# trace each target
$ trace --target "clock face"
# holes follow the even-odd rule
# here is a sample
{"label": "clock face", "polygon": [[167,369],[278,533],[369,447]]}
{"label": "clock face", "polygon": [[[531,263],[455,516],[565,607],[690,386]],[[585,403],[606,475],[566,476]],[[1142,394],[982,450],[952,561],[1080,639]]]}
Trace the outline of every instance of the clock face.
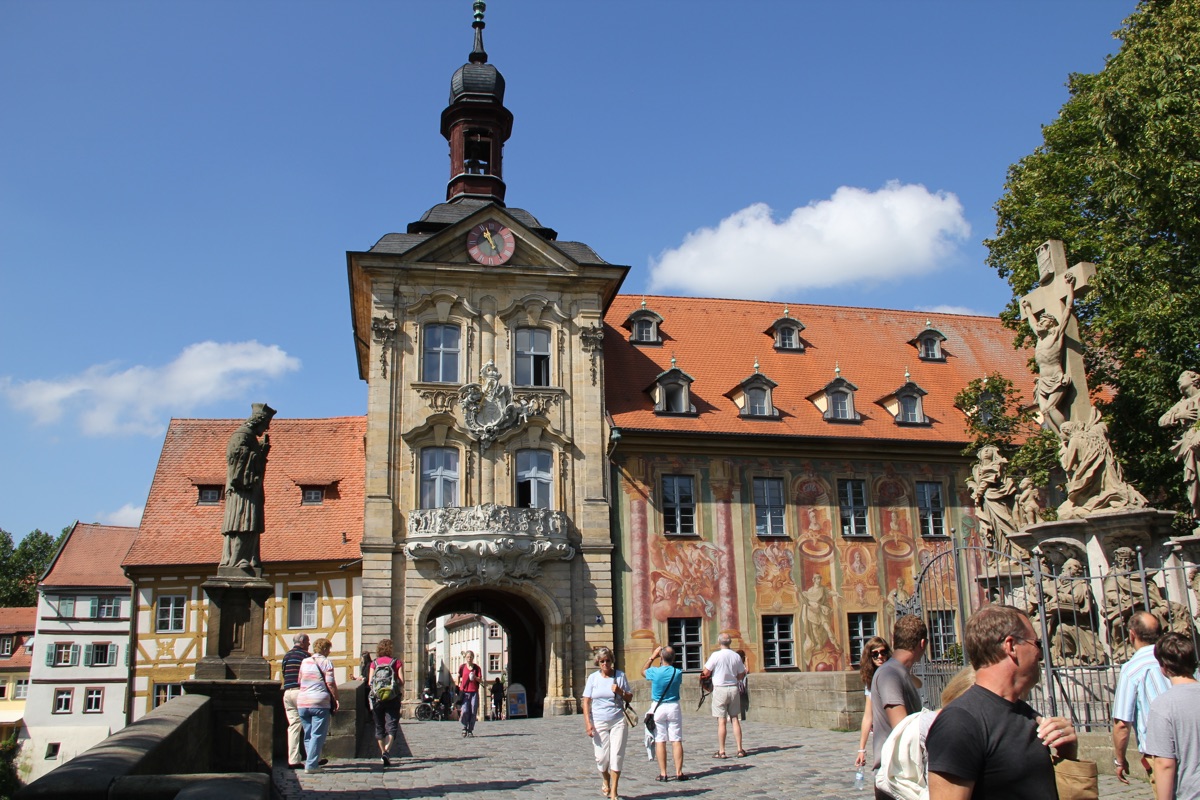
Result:
{"label": "clock face", "polygon": [[506,263],[512,256],[515,251],[515,238],[511,230],[493,220],[488,220],[472,228],[467,237],[467,245],[470,256],[477,262],[487,266],[497,266]]}

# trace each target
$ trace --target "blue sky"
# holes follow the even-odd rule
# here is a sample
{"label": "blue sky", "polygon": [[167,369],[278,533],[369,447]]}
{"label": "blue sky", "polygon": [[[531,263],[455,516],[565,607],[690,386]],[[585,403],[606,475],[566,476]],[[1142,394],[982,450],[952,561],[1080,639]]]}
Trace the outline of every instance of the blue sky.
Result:
{"label": "blue sky", "polygon": [[[0,526],[20,538],[35,527],[54,532],[76,520],[137,524],[170,417],[245,417],[251,402],[268,401],[288,418],[364,414],[366,386],[356,378],[344,251],[365,249],[444,199],[449,157],[438,127],[452,74],[472,48],[470,1],[332,2],[9,0],[0,5],[0,480]],[[943,2],[694,2],[491,0],[487,11],[486,50],[507,81],[506,104],[516,117],[504,162],[509,205],[529,210],[564,239],[588,242],[605,260],[633,267],[622,290],[995,314],[1009,300],[1008,288],[983,263],[1006,168],[1035,148],[1066,97],[1068,73],[1099,71],[1134,0]]]}

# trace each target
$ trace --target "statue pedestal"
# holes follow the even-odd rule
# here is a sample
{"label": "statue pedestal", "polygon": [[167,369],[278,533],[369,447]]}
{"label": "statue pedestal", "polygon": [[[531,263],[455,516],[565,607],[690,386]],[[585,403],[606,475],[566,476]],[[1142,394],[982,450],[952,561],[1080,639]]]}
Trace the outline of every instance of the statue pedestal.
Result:
{"label": "statue pedestal", "polygon": [[1089,566],[1087,572],[1098,575],[1110,568],[1109,557],[1115,548],[1123,546],[1133,548],[1142,547],[1149,567],[1161,567],[1161,555],[1164,547],[1173,537],[1172,523],[1176,512],[1145,508],[1093,513],[1087,517],[1038,523],[1008,538],[1028,551],[1038,546],[1045,554],[1057,549]]}
{"label": "statue pedestal", "polygon": [[261,574],[249,574],[242,569],[221,567],[216,575],[201,585],[209,600],[209,606],[205,654],[197,664],[195,675],[197,681],[268,681],[271,677],[270,665],[263,656],[263,643],[265,603],[274,593],[274,586],[261,578]]}
{"label": "statue pedestal", "polygon": [[282,690],[279,682],[268,680],[197,680],[183,682],[185,693],[212,697],[213,731],[214,740],[209,746],[212,760],[211,769],[218,772],[271,772],[276,715],[282,714]]}

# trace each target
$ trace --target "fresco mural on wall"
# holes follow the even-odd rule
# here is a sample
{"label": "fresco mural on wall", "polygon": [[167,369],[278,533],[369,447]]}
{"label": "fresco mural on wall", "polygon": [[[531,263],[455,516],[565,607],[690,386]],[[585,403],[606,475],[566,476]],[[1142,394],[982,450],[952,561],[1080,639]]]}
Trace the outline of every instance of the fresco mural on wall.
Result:
{"label": "fresco mural on wall", "polygon": [[834,629],[834,599],[840,599],[842,595],[832,590],[821,572],[812,574],[809,585],[802,593],[803,601],[801,607],[801,652],[807,656],[807,669],[818,671],[833,671],[842,669],[842,652],[836,641],[838,637]]}
{"label": "fresco mural on wall", "polygon": [[711,543],[702,541],[678,541],[658,539],[651,557],[653,568],[650,574],[652,590],[652,616],[661,623],[672,617],[700,616],[711,619],[715,616],[717,605],[716,600],[719,571],[719,555],[717,547]]}
{"label": "fresco mural on wall", "polygon": [[888,558],[904,559],[913,556],[913,539],[910,512],[911,501],[904,482],[891,476],[878,479],[874,488],[874,495],[878,500],[880,511],[881,532],[880,541]]}
{"label": "fresco mural on wall", "polygon": [[792,486],[792,493],[797,507],[798,521],[798,545],[802,556],[817,559],[826,559],[834,552],[834,544],[832,536],[833,526],[829,511],[833,506],[833,496],[828,484],[821,478],[809,473],[795,479]]}
{"label": "fresco mural on wall", "polygon": [[792,542],[788,541],[759,542],[752,552],[752,559],[755,571],[756,608],[775,612],[787,609],[794,609],[799,603],[799,593],[795,581],[793,569],[795,565]]}

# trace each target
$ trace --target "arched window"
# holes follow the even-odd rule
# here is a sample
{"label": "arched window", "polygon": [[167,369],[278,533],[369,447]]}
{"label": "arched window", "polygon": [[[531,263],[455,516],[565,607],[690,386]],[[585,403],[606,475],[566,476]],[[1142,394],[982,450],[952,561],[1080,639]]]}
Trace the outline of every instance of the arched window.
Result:
{"label": "arched window", "polygon": [[517,451],[516,506],[523,508],[551,508],[552,475],[552,453],[547,450],[526,449]]}
{"label": "arched window", "polygon": [[782,327],[778,329],[777,338],[777,347],[781,349],[797,349],[798,345],[798,337],[795,328],[789,327]]}
{"label": "arched window", "polygon": [[459,362],[461,331],[458,325],[430,324],[424,327],[422,354],[422,381],[431,382],[448,382],[453,383],[459,381]]}
{"label": "arched window", "polygon": [[899,421],[907,423],[919,423],[925,421],[921,412],[921,404],[919,396],[913,395],[906,395],[899,398],[900,402],[900,410]]}
{"label": "arched window", "polygon": [[634,326],[634,339],[638,342],[652,342],[657,341],[656,326],[653,320],[648,318],[643,318],[635,321]]}
{"label": "arched window", "polygon": [[424,509],[450,507],[458,506],[459,464],[459,454],[457,448],[447,447],[431,447],[422,449],[421,458],[420,507]]}
{"label": "arched window", "polygon": [[835,391],[830,393],[829,398],[829,416],[834,419],[850,419],[852,415],[852,402],[849,392],[845,391]]}
{"label": "arched window", "polygon": [[664,394],[663,411],[670,413],[684,413],[688,412],[687,391],[685,384],[673,383],[664,386]]}
{"label": "arched window", "polygon": [[550,386],[550,331],[542,328],[517,328],[516,333],[516,349],[515,384],[521,386]]}
{"label": "arched window", "polygon": [[746,414],[753,416],[768,416],[771,412],[770,404],[767,390],[764,388],[752,388],[746,391]]}

